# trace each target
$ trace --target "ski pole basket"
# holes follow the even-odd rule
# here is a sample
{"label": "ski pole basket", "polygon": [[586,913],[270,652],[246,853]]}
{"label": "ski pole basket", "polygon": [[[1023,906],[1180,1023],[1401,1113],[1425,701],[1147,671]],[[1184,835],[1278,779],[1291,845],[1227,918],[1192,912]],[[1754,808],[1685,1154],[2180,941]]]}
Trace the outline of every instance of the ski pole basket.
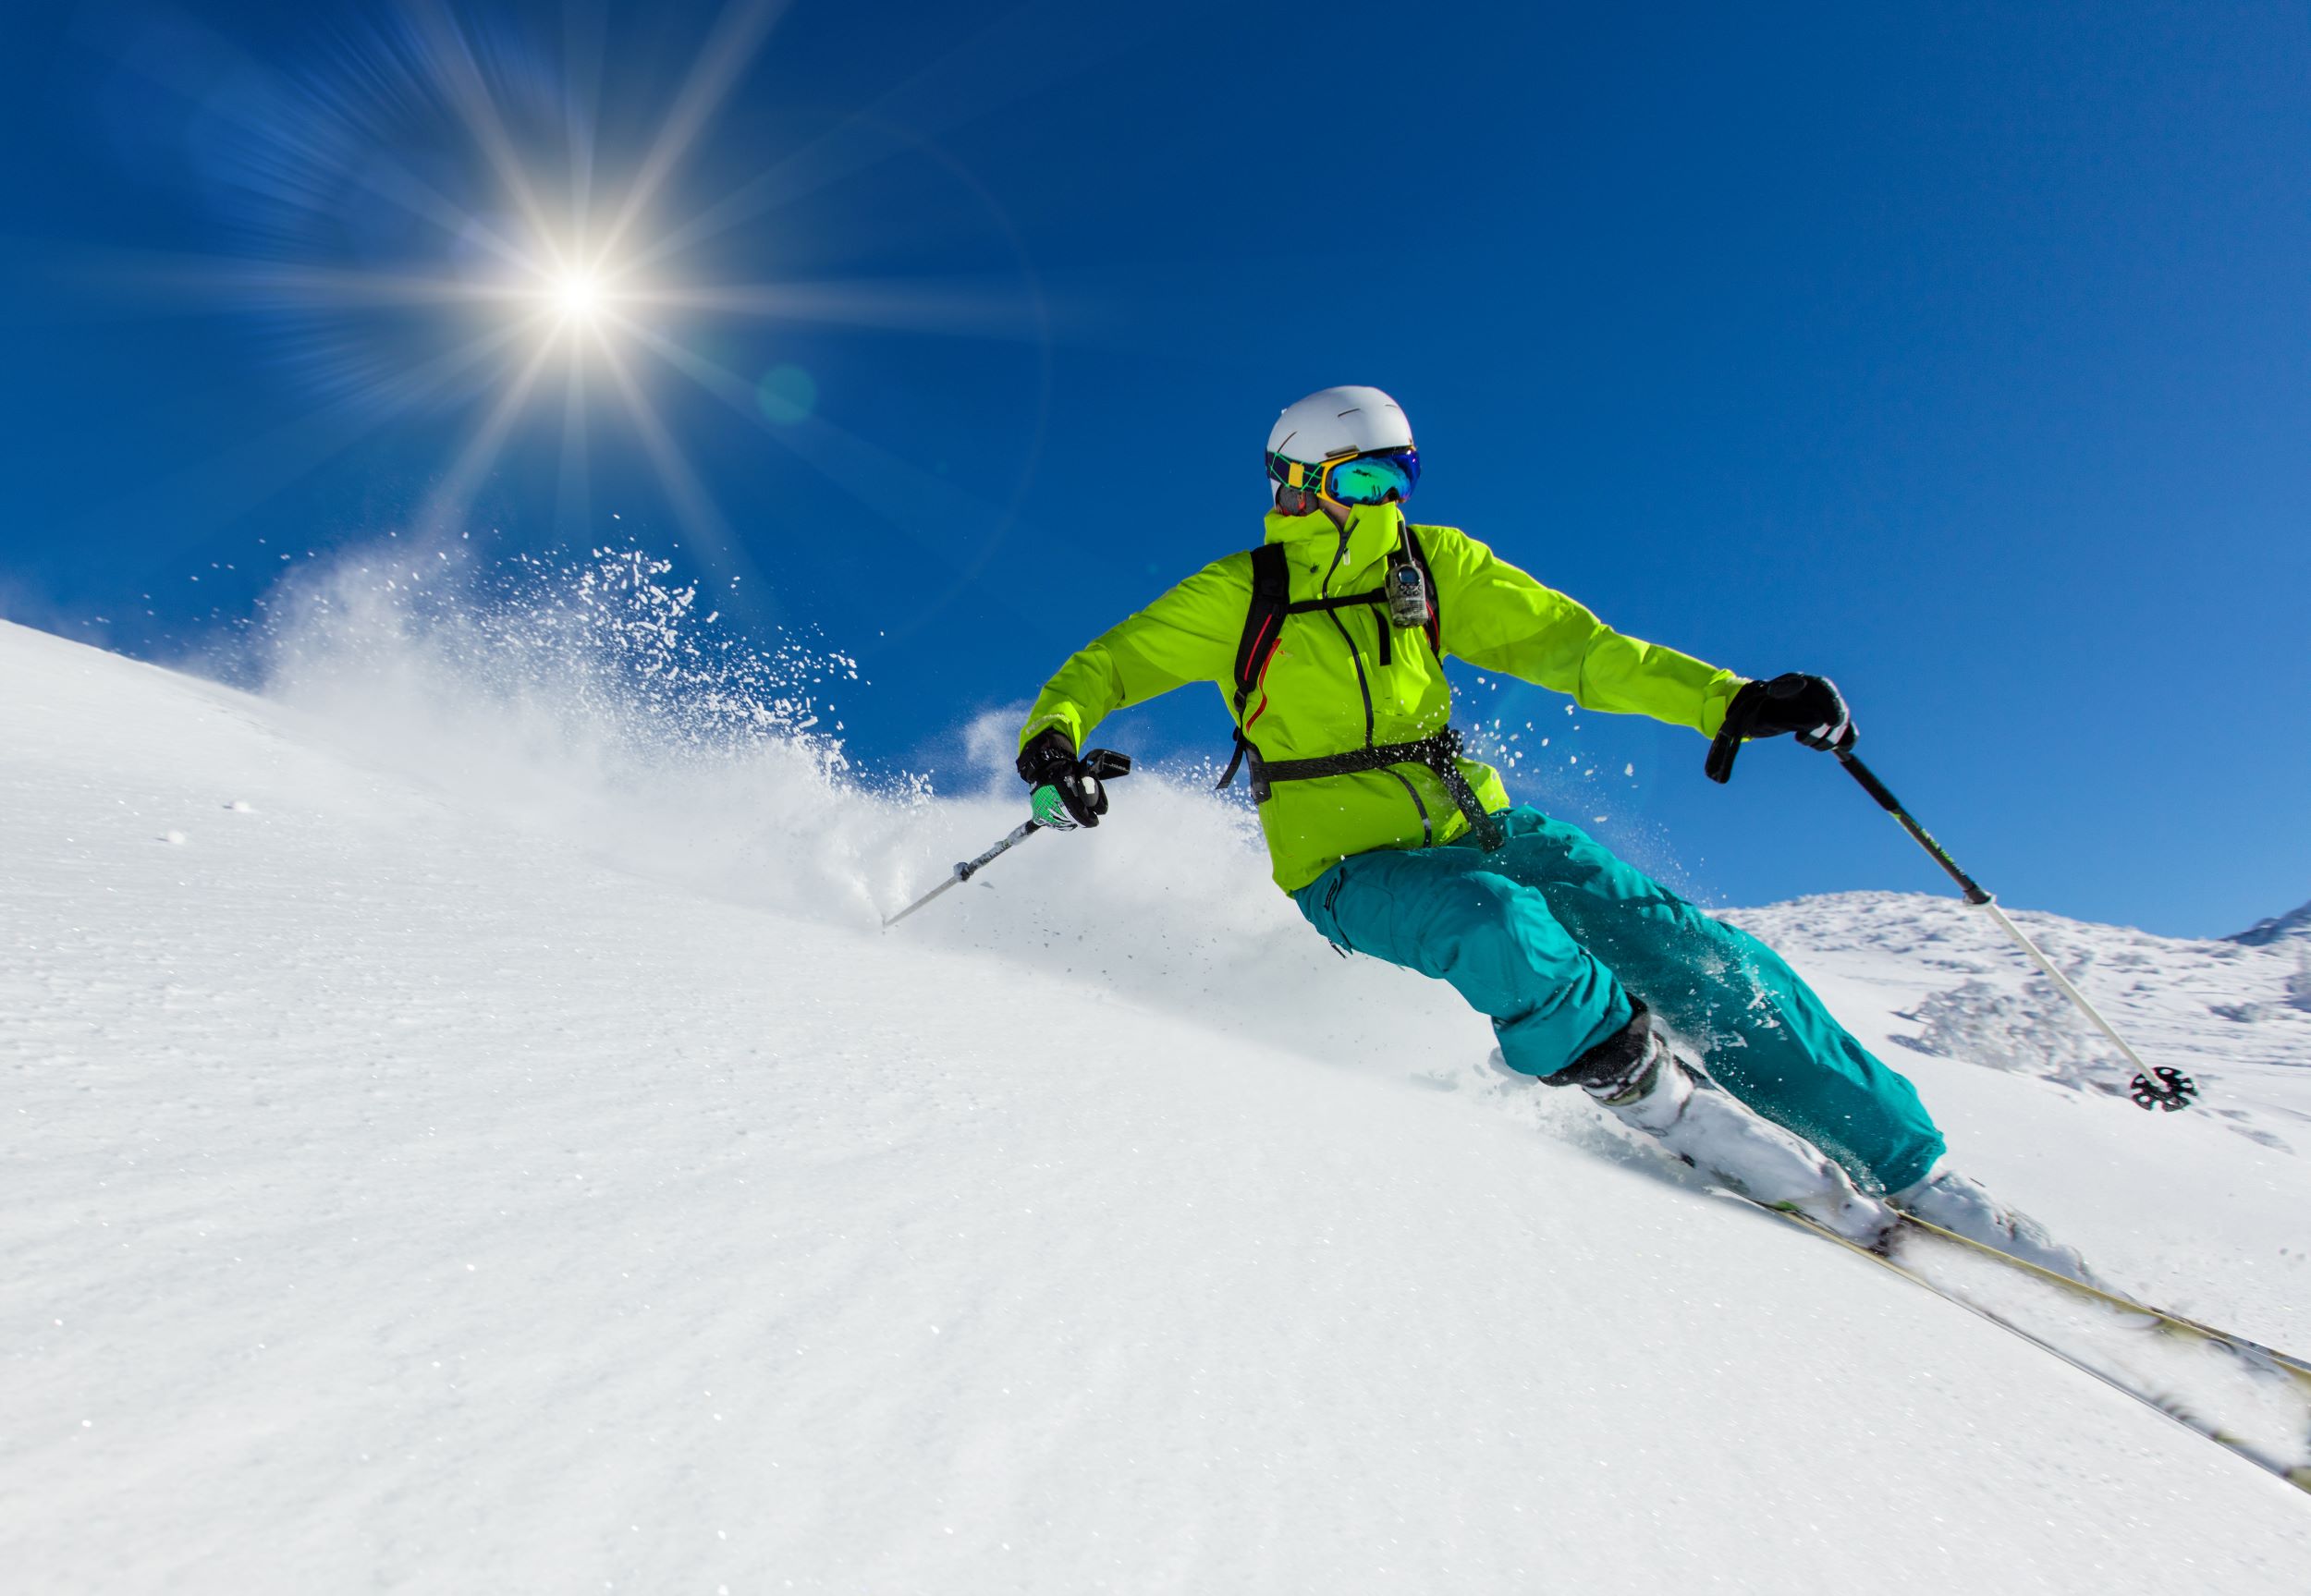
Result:
{"label": "ski pole basket", "polygon": [[2183,1109],[2199,1090],[2194,1079],[2169,1066],[2158,1066],[2133,1078],[2129,1091],[2131,1099],[2146,1110],[2163,1109],[2170,1113]]}

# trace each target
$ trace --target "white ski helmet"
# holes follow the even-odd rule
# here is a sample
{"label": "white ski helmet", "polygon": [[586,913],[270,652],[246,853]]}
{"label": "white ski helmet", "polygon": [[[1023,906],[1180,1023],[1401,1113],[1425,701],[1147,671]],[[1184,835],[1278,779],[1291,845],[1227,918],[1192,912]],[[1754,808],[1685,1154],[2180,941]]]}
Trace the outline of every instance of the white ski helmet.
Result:
{"label": "white ski helmet", "polygon": [[1415,447],[1412,432],[1402,408],[1382,390],[1368,386],[1336,386],[1309,395],[1285,409],[1271,431],[1266,447],[1267,454],[1308,468],[1347,456]]}

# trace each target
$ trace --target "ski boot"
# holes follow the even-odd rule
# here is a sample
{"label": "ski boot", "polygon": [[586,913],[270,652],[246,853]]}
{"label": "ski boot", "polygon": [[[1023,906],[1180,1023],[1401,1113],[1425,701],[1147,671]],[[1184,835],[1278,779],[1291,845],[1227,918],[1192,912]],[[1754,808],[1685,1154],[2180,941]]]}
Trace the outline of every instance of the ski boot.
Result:
{"label": "ski boot", "polygon": [[2097,1289],[2107,1289],[2075,1249],[2054,1240],[2042,1225],[2025,1214],[1999,1203],[1977,1183],[1949,1169],[1947,1157],[1937,1161],[1924,1179],[1889,1197],[1892,1205],[1920,1220]]}
{"label": "ski boot", "polygon": [[1631,1024],[1548,1081],[1579,1085],[1618,1117],[1660,1142],[1669,1151],[1759,1203],[1794,1211],[1847,1238],[1873,1247],[1882,1244],[1897,1221],[1888,1207],[1858,1189],[1845,1170],[1803,1139],[1761,1115],[1711,1080],[1698,1063],[1678,1054],[1654,1026],[1647,1009],[1639,1004]]}

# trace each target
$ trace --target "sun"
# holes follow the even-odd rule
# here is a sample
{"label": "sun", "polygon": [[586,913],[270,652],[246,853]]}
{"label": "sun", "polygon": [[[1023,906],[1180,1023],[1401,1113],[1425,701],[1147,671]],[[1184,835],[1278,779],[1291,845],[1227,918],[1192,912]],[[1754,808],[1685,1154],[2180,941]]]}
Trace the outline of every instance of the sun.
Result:
{"label": "sun", "polygon": [[[655,365],[663,365],[776,436],[817,469],[880,493],[914,468],[824,419],[810,372],[784,362],[758,380],[688,342],[693,327],[741,318],[956,332],[1009,324],[1010,302],[879,281],[728,281],[702,257],[702,248],[813,191],[834,173],[891,157],[883,124],[855,117],[823,136],[848,152],[822,173],[819,143],[785,153],[715,197],[686,194],[677,178],[782,13],[788,0],[718,0],[719,16],[644,144],[631,152],[598,141],[598,84],[554,79],[553,123],[510,115],[548,103],[484,69],[501,52],[471,35],[446,0],[408,0],[409,33],[375,43],[377,59],[318,101],[284,85],[243,158],[283,253],[168,264],[168,282],[189,276],[307,318],[316,332],[306,353],[332,383],[345,418],[373,406],[377,425],[423,408],[471,409],[471,422],[413,517],[428,528],[458,524],[525,420],[556,408],[562,416],[558,504],[585,505],[594,407],[618,407],[689,541],[716,564],[744,563],[744,551],[651,396]],[[354,192],[390,209],[411,243],[389,266],[341,260],[336,214],[315,197]],[[446,157],[429,179],[369,146],[372,123]],[[446,311],[432,343],[401,336],[410,306]],[[564,65],[509,32],[500,45],[551,74]],[[383,313],[377,347],[354,343],[350,319]],[[1023,253],[1036,339],[1049,343],[1041,298]],[[425,92],[379,96],[406,76]],[[346,323],[321,331],[318,311]]]}
{"label": "sun", "polygon": [[[630,283],[612,288],[612,274],[598,261],[588,263],[555,263],[532,268],[538,274],[532,289],[532,300],[543,307],[561,329],[571,331],[597,329],[620,318],[620,305],[649,297],[633,293]],[[545,244],[537,251],[550,259],[559,252]]]}
{"label": "sun", "polygon": [[604,296],[600,283],[590,272],[571,271],[560,274],[551,284],[551,298],[566,320],[592,321],[603,307]]}

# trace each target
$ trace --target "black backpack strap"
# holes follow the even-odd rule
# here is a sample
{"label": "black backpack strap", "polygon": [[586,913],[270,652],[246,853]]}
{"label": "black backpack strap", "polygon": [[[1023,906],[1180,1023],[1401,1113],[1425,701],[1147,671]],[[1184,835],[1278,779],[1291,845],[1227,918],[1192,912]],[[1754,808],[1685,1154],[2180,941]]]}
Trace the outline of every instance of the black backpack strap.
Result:
{"label": "black backpack strap", "polygon": [[1250,552],[1252,577],[1250,602],[1234,666],[1233,711],[1236,726],[1233,756],[1217,786],[1225,788],[1232,783],[1248,746],[1242,728],[1250,697],[1277,645],[1284,618],[1290,609],[1289,564],[1285,547],[1279,543],[1264,543]]}

